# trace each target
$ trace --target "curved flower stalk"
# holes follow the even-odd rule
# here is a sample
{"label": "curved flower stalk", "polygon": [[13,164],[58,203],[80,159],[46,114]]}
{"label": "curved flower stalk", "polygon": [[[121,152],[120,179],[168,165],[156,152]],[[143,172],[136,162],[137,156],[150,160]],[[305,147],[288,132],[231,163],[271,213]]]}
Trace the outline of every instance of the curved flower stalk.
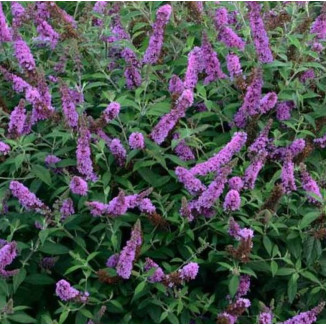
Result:
{"label": "curved flower stalk", "polygon": [[150,38],[148,47],[145,52],[143,62],[147,64],[156,64],[160,56],[163,44],[164,36],[164,29],[170,18],[172,7],[169,5],[165,5],[160,7],[157,11],[156,16],[156,20],[153,26],[153,30],[152,34]]}
{"label": "curved flower stalk", "polygon": [[11,270],[9,271],[6,269],[8,265],[10,265],[16,257],[17,255],[17,247],[16,242],[8,242],[1,239],[0,240],[0,276],[5,277],[9,277],[14,275],[18,273],[19,270]]}
{"label": "curved flower stalk", "polygon": [[180,119],[185,116],[186,109],[190,107],[193,103],[193,92],[186,88],[178,99],[174,108],[168,113],[163,116],[158,123],[153,129],[150,136],[157,144],[161,144],[165,140],[169,133],[175,126]]}
{"label": "curved flower stalk", "polygon": [[10,114],[10,120],[8,126],[8,131],[10,135],[12,138],[16,138],[22,135],[24,130],[24,128],[26,121],[26,117],[25,102],[22,98],[19,103]]}
{"label": "curved flower stalk", "polygon": [[242,128],[246,127],[248,117],[261,113],[259,111],[261,95],[263,83],[262,76],[262,71],[259,69],[257,69],[254,74],[253,80],[252,81],[246,92],[243,103],[234,117],[234,123],[237,127]]}
{"label": "curved flower stalk", "polygon": [[312,324],[317,320],[317,316],[322,312],[325,306],[325,302],[322,302],[317,306],[309,311],[303,312],[283,322],[283,324]]}
{"label": "curved flower stalk", "polygon": [[247,1],[247,5],[249,9],[249,19],[251,30],[252,35],[256,51],[259,61],[263,63],[269,63],[273,61],[273,56],[270,48],[269,39],[266,31],[264,25],[262,18],[260,14],[261,6],[258,2],[253,2]]}
{"label": "curved flower stalk", "polygon": [[236,153],[240,151],[245,144],[247,139],[247,134],[244,132],[236,132],[233,136],[229,143],[224,146],[219,152],[205,162],[199,163],[190,169],[190,171],[194,176],[199,175],[203,176],[209,173],[213,172],[217,172],[220,168],[222,166],[230,162],[232,158]]}
{"label": "curved flower stalk", "polygon": [[142,233],[140,221],[138,220],[132,229],[130,238],[127,242],[125,246],[120,253],[118,261],[116,267],[117,274],[124,279],[128,279],[130,278],[134,263],[136,260],[141,248],[142,242]]}
{"label": "curved flower stalk", "polygon": [[5,16],[3,10],[2,5],[2,1],[0,4],[0,42],[8,42],[12,41],[12,37],[11,32],[7,24]]}
{"label": "curved flower stalk", "polygon": [[30,192],[28,188],[26,187],[21,183],[17,181],[11,181],[10,184],[9,189],[10,189],[13,196],[17,198],[19,202],[25,209],[30,210],[34,210],[41,213],[48,210],[50,209],[39,199],[38,199],[34,193]]}
{"label": "curved flower stalk", "polygon": [[62,279],[56,283],[56,295],[63,301],[72,301],[76,302],[85,303],[87,302],[89,296],[89,292],[80,292],[70,285],[70,283]]}
{"label": "curved flower stalk", "polygon": [[[316,205],[320,205],[322,200],[323,199],[319,188],[317,183],[311,176],[307,171],[306,167],[304,163],[300,163],[300,176],[303,189],[308,193],[308,200],[310,202]],[[315,198],[309,194],[309,193],[314,194]],[[319,197],[320,201],[318,199]]]}
{"label": "curved flower stalk", "polygon": [[227,77],[222,70],[221,67],[220,63],[218,59],[217,54],[213,49],[213,48],[209,41],[206,33],[204,33],[202,38],[201,55],[203,59],[203,70],[206,74],[207,76],[204,80],[204,85],[206,85],[210,83],[219,79],[223,79]]}
{"label": "curved flower stalk", "polygon": [[243,180],[244,182],[244,189],[254,189],[255,183],[257,179],[258,175],[260,171],[263,167],[267,156],[267,152],[264,150],[259,151],[251,163],[247,168],[244,174]]}

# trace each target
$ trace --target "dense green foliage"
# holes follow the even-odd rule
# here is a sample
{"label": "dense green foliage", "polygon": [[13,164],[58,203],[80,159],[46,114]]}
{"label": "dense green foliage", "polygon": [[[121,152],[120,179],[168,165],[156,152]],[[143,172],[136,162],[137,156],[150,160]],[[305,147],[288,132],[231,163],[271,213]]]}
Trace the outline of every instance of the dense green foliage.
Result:
{"label": "dense green foliage", "polygon": [[[25,22],[17,29],[30,48],[35,60],[38,74],[46,76],[56,113],[55,117],[37,122],[30,133],[14,138],[8,136],[9,115],[24,95],[14,92],[10,81],[0,74],[0,140],[11,146],[10,154],[0,157],[0,239],[17,242],[18,254],[9,269],[19,269],[18,274],[0,280],[0,322],[86,323],[90,320],[105,323],[215,323],[218,314],[224,311],[228,303],[227,297],[236,295],[240,275],[251,275],[251,287],[248,296],[252,306],[238,318],[238,323],[255,323],[263,305],[273,308],[274,322],[280,322],[317,305],[325,299],[326,285],[325,219],[323,203],[316,205],[308,201],[307,193],[300,187],[299,160],[303,161],[325,196],[325,150],[314,147],[313,139],[324,135],[326,73],[324,49],[320,54],[312,51],[310,42],[315,38],[309,31],[311,24],[321,11],[322,2],[313,2],[300,6],[295,3],[263,3],[262,13],[273,9],[279,19],[273,23],[267,14],[264,19],[274,59],[271,63],[259,64],[252,41],[246,4],[238,2],[204,3],[204,12],[200,17],[186,2],[173,2],[171,19],[165,28],[163,50],[158,64],[142,64],[140,86],[133,90],[127,89],[124,74],[125,63],[123,58],[109,56],[111,49],[129,47],[142,59],[147,47],[156,10],[166,2],[124,2],[120,9],[121,23],[132,38],[107,44],[100,36],[110,35],[111,16],[92,12],[93,2],[62,2],[57,4],[76,19],[78,26],[72,32],[56,18],[49,21],[61,36],[55,49],[37,46],[34,39],[37,34],[35,25],[30,21]],[[241,104],[246,90],[228,77],[205,85],[201,76],[194,92],[194,104],[174,128],[193,150],[197,159],[184,162],[173,152],[178,141],[169,136],[161,146],[152,141],[149,135],[161,116],[169,112],[174,101],[167,90],[173,73],[183,79],[187,66],[187,56],[194,46],[201,46],[202,32],[206,32],[221,63],[222,70],[227,74],[226,59],[230,49],[218,40],[213,18],[215,10],[222,6],[237,13],[239,28],[234,30],[246,41],[245,51],[232,50],[240,57],[245,83],[249,82],[254,68],[261,67],[263,74],[263,94],[274,91],[280,101],[292,100],[296,104],[288,121],[277,121],[274,110],[250,120],[245,129],[228,127]],[[213,217],[197,216],[192,223],[179,214],[183,197],[189,201],[193,198],[175,176],[175,167],[180,166],[190,168],[214,155],[228,142],[236,131],[247,131],[249,143],[234,157],[232,176],[242,176],[250,163],[247,153],[248,146],[264,127],[269,118],[273,119],[270,135],[276,146],[288,146],[294,139],[303,138],[307,143],[303,155],[295,161],[297,191],[282,195],[266,208],[266,203],[280,181],[282,162],[268,160],[260,172],[254,189],[241,191],[241,208],[231,214],[222,209],[227,188],[215,203]],[[70,178],[76,174],[76,148],[78,133],[66,125],[61,113],[62,107],[60,83],[83,92],[84,101],[77,106],[81,124],[85,124],[88,116],[99,118],[103,110],[113,101],[121,103],[120,115],[104,127],[105,133],[120,139],[127,151],[126,163],[120,167],[102,139],[91,142],[92,161],[98,181],[89,181],[87,197],[74,194],[69,190]],[[154,188],[148,196],[156,207],[159,218],[167,222],[163,226],[136,209],[114,218],[106,216],[93,217],[86,203],[92,201],[107,203],[122,190],[129,196],[149,189]],[[112,285],[99,280],[98,271],[103,269],[112,277],[116,275],[115,269],[105,268],[108,257],[121,251],[130,236],[131,229],[138,219],[141,223],[143,243],[130,280],[119,280]],[[200,265],[196,279],[171,288],[159,283],[148,283],[144,266],[146,257],[150,257],[168,274],[178,270],[185,263],[193,261]],[[231,216],[242,226],[255,230],[249,262],[240,262],[225,248],[230,245],[237,246],[237,241],[228,234],[228,223]],[[23,208],[8,189],[12,179],[21,182],[51,209],[50,217]],[[2,42],[0,46],[0,65],[35,86],[37,82],[20,68],[11,42]],[[88,303],[63,302],[55,294],[55,284],[63,278],[78,290],[89,292]],[[133,132],[141,132],[145,137],[145,150],[130,150],[127,137]],[[73,199],[75,213],[62,221],[59,211],[62,201],[67,198]],[[62,158],[56,166],[60,171],[45,165],[44,160],[49,153]],[[309,68],[314,68],[315,78],[304,83],[298,78]],[[55,257],[55,266],[47,270],[40,265],[43,257]],[[2,2],[8,25],[13,24],[9,3]],[[55,71],[56,63],[66,59],[64,71]],[[207,185],[214,179],[212,174],[200,179]],[[201,113],[195,106],[204,103],[207,110]],[[318,323],[326,322],[325,312],[319,316]],[[95,18],[103,20],[103,27],[94,24]],[[58,82],[49,81],[48,76],[60,77]],[[107,69],[111,62],[118,62],[114,69]],[[43,225],[43,229],[35,228],[35,221]],[[31,112],[31,104],[26,104],[27,111]],[[24,3],[25,8],[35,4]]]}

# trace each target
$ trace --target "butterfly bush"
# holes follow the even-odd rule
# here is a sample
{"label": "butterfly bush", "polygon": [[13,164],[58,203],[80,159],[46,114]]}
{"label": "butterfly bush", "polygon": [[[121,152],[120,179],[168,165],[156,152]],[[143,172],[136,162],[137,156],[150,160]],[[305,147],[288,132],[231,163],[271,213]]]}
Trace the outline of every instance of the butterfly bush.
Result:
{"label": "butterfly bush", "polygon": [[0,322],[4,324],[17,323],[57,323],[104,324],[110,323],[237,324],[302,324],[323,323],[325,315],[323,286],[325,273],[324,248],[326,235],[324,194],[325,182],[325,77],[326,5],[321,2],[168,2],[56,2],[52,1],[18,2],[0,2]]}

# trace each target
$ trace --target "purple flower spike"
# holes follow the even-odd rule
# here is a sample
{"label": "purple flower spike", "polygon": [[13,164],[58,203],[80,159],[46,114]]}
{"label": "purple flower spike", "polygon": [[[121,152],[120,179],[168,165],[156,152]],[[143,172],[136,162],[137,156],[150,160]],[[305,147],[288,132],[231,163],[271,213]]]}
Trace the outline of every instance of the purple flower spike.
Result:
{"label": "purple flower spike", "polygon": [[14,52],[19,64],[25,71],[29,72],[34,71],[36,67],[34,59],[29,47],[28,46],[25,41],[21,40],[16,40],[14,43]]}
{"label": "purple flower spike", "polygon": [[148,258],[146,258],[146,260],[144,268],[145,271],[148,271],[152,269],[155,269],[154,273],[150,276],[148,277],[148,281],[151,283],[155,283],[160,282],[164,279],[165,275],[162,269],[163,268],[160,268],[158,264],[155,263],[152,259]]}
{"label": "purple flower spike", "polygon": [[273,61],[273,56],[270,47],[268,35],[267,35],[262,18],[260,14],[261,9],[261,5],[257,2],[253,2],[247,1],[247,5],[249,9],[249,19],[251,30],[252,35],[256,51],[259,61],[263,63],[269,63]]}
{"label": "purple flower spike", "polygon": [[236,190],[230,190],[226,195],[225,200],[223,205],[224,211],[235,211],[239,209],[241,204],[241,200],[239,192]]}
{"label": "purple flower spike", "polygon": [[86,181],[81,178],[77,176],[75,176],[71,179],[70,184],[70,190],[75,194],[76,194],[83,196],[87,196],[86,195],[88,191],[88,186]]}
{"label": "purple flower spike", "polygon": [[60,281],[56,283],[56,295],[63,301],[69,301],[76,298],[80,293],[80,292],[71,286],[70,283],[64,280],[60,280]]}
{"label": "purple flower spike", "polygon": [[6,19],[3,10],[2,6],[2,2],[0,2],[0,42],[10,42],[12,39],[11,33],[6,22]]}
{"label": "purple flower spike", "polygon": [[0,155],[8,155],[11,149],[9,145],[1,141],[0,142]]}
{"label": "purple flower spike", "polygon": [[129,146],[133,149],[143,149],[145,148],[144,137],[142,134],[143,133],[135,132],[129,136]]}
{"label": "purple flower spike", "polygon": [[199,266],[197,263],[191,262],[190,262],[181,269],[179,271],[180,278],[183,280],[190,281],[188,280],[193,280],[195,279],[197,275],[199,270]]}
{"label": "purple flower spike", "polygon": [[163,44],[164,34],[164,30],[165,26],[168,22],[171,14],[172,8],[170,5],[164,5],[157,10],[156,16],[156,20],[153,26],[153,30],[152,34],[150,38],[148,47],[144,55],[143,62],[149,64],[154,64],[158,61],[161,51]]}
{"label": "purple flower spike", "polygon": [[134,262],[136,258],[136,252],[140,247],[142,243],[142,239],[141,226],[139,221],[137,221],[132,230],[130,240],[127,241],[126,246],[122,250],[119,257],[116,268],[117,274],[124,279],[129,279],[132,271]]}

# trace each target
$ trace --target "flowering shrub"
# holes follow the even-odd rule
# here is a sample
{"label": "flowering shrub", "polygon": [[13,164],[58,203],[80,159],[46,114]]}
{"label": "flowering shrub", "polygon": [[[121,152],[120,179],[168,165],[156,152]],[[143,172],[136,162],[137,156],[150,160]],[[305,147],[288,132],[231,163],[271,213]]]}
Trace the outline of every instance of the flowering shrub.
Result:
{"label": "flowering shrub", "polygon": [[0,321],[15,323],[301,323],[326,322],[324,309],[326,270],[325,154],[326,138],[324,97],[326,85],[324,57],[326,30],[326,6],[320,2],[158,2],[0,2],[0,215]]}

